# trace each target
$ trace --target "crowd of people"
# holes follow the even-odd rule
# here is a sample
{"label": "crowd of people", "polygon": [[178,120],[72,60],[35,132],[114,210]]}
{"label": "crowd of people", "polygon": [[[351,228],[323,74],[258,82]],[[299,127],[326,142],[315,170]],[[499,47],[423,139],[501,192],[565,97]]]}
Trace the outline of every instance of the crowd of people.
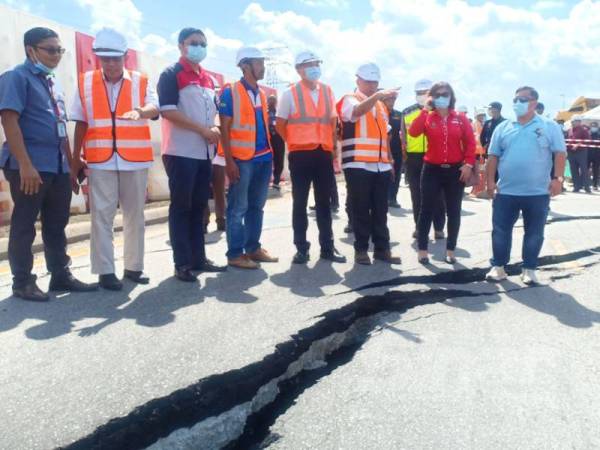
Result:
{"label": "crowd of people", "polygon": [[[313,51],[302,51],[294,60],[299,79],[277,97],[268,97],[258,83],[265,75],[265,54],[256,47],[241,47],[235,61],[242,77],[216,91],[213,80],[201,66],[209,45],[205,34],[197,28],[184,28],[178,36],[180,59],[161,73],[156,89],[144,74],[123,68],[128,46],[123,34],[104,28],[96,34],[93,49],[102,67],[80,75],[78,92],[67,114],[65,99],[54,73],[64,51],[56,31],[37,27],[24,34],[25,62],[0,75],[0,112],[6,137],[0,161],[14,201],[9,240],[9,258],[15,296],[26,300],[47,301],[50,297],[35,283],[32,249],[36,219],[40,217],[51,291],[121,290],[124,282],[116,275],[112,225],[119,206],[123,213],[124,249],[124,278],[143,285],[150,282],[144,271],[144,208],[148,171],[153,161],[149,120],[162,120],[161,152],[170,192],[168,227],[176,279],[196,283],[198,272],[222,272],[228,269],[212,262],[206,255],[204,238],[209,197],[214,196],[217,227],[227,233],[227,266],[249,270],[280,260],[261,243],[264,209],[270,185],[279,190],[287,150],[292,191],[293,264],[307,264],[312,244],[307,240],[309,191],[313,187],[320,258],[339,264],[347,260],[336,248],[332,226],[332,211],[339,205],[334,167],[341,166],[347,187],[347,231],[354,234],[354,263],[372,265],[372,258],[389,264],[401,264],[401,258],[391,252],[387,208],[400,206],[397,196],[403,170],[410,190],[419,263],[429,264],[428,249],[431,225],[436,240],[446,239],[446,263],[454,265],[465,187],[472,186],[474,196],[483,192],[493,199],[492,266],[487,278],[495,282],[506,278],[504,267],[509,261],[513,225],[521,213],[524,221],[523,282],[537,283],[535,272],[551,196],[562,192],[567,147],[560,126],[539,114],[538,91],[528,86],[517,88],[513,102],[516,120],[503,119],[500,102],[489,103],[490,120],[480,110],[472,123],[463,109],[456,107],[456,95],[450,83],[419,80],[415,87],[415,104],[401,111],[393,109],[399,89],[380,89],[381,69],[374,63],[361,64],[356,71],[356,88],[337,99],[330,86],[320,81],[322,60]],[[87,176],[91,217],[91,271],[98,276],[98,283],[83,283],[71,274],[65,233],[71,197]],[[576,189],[587,189],[587,157],[593,166],[594,185],[597,189],[600,145],[586,153],[592,139],[598,139],[598,127],[584,128],[575,122],[568,136],[569,156]],[[67,119],[76,122],[74,137],[68,139]]]}

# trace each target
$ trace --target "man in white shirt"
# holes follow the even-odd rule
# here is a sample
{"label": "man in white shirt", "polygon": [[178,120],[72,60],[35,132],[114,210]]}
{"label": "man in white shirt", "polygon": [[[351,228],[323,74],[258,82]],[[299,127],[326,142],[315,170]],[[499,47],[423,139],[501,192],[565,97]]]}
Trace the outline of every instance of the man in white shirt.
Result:
{"label": "man in white shirt", "polygon": [[[158,117],[158,99],[147,78],[138,72],[123,70],[127,46],[124,36],[114,30],[105,28],[99,31],[93,44],[93,51],[99,57],[102,69],[85,73],[80,80],[80,95],[74,99],[71,118],[77,122],[75,133],[72,172],[75,176],[87,167],[89,171],[89,197],[92,221],[91,240],[91,253],[92,273],[99,274],[99,285],[108,290],[122,290],[123,284],[115,275],[113,236],[113,221],[119,204],[123,213],[124,243],[124,277],[142,285],[150,282],[143,272],[144,242],[144,209],[148,172],[153,160],[150,132],[147,120]],[[85,162],[81,159],[82,147],[84,151]]]}
{"label": "man in white shirt", "polygon": [[370,238],[374,242],[374,258],[392,264],[400,264],[400,258],[391,255],[389,231],[387,225],[388,199],[389,186],[394,175],[391,164],[393,160],[389,147],[387,110],[382,102],[387,99],[397,97],[397,90],[379,90],[380,72],[379,67],[371,62],[360,66],[357,71],[356,91],[343,97],[339,102],[342,125],[342,167],[344,171],[351,203],[352,224],[355,237],[355,263],[366,265],[372,264],[368,252]]}

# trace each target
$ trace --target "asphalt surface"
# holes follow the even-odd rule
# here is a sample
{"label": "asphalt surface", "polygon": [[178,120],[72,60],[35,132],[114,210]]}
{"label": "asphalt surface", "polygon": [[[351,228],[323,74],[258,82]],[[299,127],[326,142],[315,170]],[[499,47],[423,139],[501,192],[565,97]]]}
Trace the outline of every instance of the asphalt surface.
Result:
{"label": "asphalt surface", "polygon": [[[0,449],[94,448],[143,448],[172,433],[223,413],[252,398],[269,377],[279,375],[311,345],[336,336],[348,336],[353,326],[363,321],[347,343],[321,356],[309,350],[306,369],[280,384],[274,400],[241,424],[230,443],[230,448],[318,449],[477,448],[600,448],[600,333],[600,254],[600,195],[566,194],[554,200],[542,255],[569,255],[562,259],[545,258],[540,275],[543,286],[524,288],[515,267],[509,280],[497,286],[481,281],[490,255],[490,201],[466,199],[455,274],[435,275],[453,270],[443,262],[444,242],[432,243],[432,267],[418,265],[412,237],[412,215],[409,209],[391,210],[389,224],[395,251],[403,257],[402,266],[353,266],[351,241],[341,232],[346,220],[341,211],[334,223],[337,246],[350,262],[332,265],[319,260],[315,221],[311,220],[312,259],[307,267],[292,266],[291,197],[270,199],[265,214],[264,247],[281,259],[252,272],[231,269],[225,274],[201,274],[199,286],[174,281],[166,224],[147,227],[147,264],[150,286],[127,285],[122,293],[64,294],[43,305],[11,299],[8,263],[0,262],[0,405]],[[88,242],[70,246],[75,275],[90,282]],[[224,263],[225,240],[222,234],[211,231],[206,253],[216,262]],[[42,288],[48,287],[42,255],[36,255],[36,268]],[[522,228],[515,230],[512,262],[519,263]],[[188,448],[211,448],[208,438],[190,443]],[[122,268],[122,238],[116,233],[119,272]],[[401,188],[401,204],[409,206],[408,188]],[[116,435],[139,436],[120,442]],[[203,393],[194,404],[194,391]]]}

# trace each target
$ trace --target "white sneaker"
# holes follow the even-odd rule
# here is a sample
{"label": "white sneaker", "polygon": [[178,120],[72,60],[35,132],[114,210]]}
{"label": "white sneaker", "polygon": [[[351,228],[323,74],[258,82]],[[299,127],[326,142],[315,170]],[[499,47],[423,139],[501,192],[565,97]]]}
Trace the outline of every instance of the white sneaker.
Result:
{"label": "white sneaker", "polygon": [[507,275],[503,266],[493,266],[490,271],[486,274],[486,280],[491,281],[498,282],[507,279]]}
{"label": "white sneaker", "polygon": [[521,279],[525,285],[535,285],[539,284],[539,282],[537,278],[536,271],[532,269],[524,269],[522,270]]}

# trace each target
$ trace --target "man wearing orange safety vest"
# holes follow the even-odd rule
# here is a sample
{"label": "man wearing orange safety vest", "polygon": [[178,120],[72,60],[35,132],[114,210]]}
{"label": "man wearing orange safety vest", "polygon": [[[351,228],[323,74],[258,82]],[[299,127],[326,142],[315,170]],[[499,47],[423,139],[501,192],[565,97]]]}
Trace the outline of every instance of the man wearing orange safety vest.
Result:
{"label": "man wearing orange safety vest", "polygon": [[[158,100],[145,75],[135,71],[123,70],[127,46],[124,36],[114,30],[105,28],[99,31],[93,44],[93,52],[100,58],[101,69],[87,72],[81,75],[79,82],[79,94],[74,101],[71,118],[77,122],[75,131],[73,173],[83,175],[84,168],[89,168],[89,197],[92,224],[91,233],[91,273],[99,274],[99,285],[108,290],[122,290],[123,284],[115,275],[113,236],[113,221],[119,204],[123,214],[124,246],[124,277],[136,283],[147,284],[150,280],[143,274],[144,242],[144,209],[148,172],[153,160],[150,130],[147,120],[158,117]],[[81,158],[82,148],[85,163]]]}
{"label": "man wearing orange safety vest", "polygon": [[282,94],[277,110],[276,128],[288,145],[290,175],[292,183],[293,207],[292,218],[294,241],[297,251],[293,259],[294,264],[304,264],[308,262],[310,245],[306,237],[308,225],[307,204],[311,183],[314,189],[317,223],[319,231],[320,258],[334,262],[345,262],[346,258],[338,253],[334,246],[330,200],[334,180],[333,160],[336,142],[336,132],[337,116],[332,88],[318,81],[321,75],[319,56],[309,51],[303,51],[296,56],[295,67],[301,79]]}
{"label": "man wearing orange safety vest", "polygon": [[400,264],[400,258],[391,254],[389,232],[387,224],[389,186],[394,175],[388,137],[388,117],[383,101],[397,96],[397,90],[378,90],[380,78],[380,69],[373,63],[360,65],[356,73],[357,88],[354,93],[344,96],[339,102],[342,124],[342,163],[347,183],[348,193],[351,202],[352,222],[355,238],[355,263],[366,265],[372,264],[368,252],[370,238],[374,242],[374,258],[392,264]]}
{"label": "man wearing orange safety vest", "polygon": [[237,52],[236,63],[244,75],[240,80],[232,84],[224,86],[219,99],[219,109],[221,128],[221,152],[225,159],[227,175],[230,183],[227,198],[226,229],[228,249],[227,254],[229,266],[245,269],[258,269],[261,263],[277,262],[278,258],[271,256],[262,246],[260,242],[263,220],[263,209],[266,202],[272,170],[272,152],[268,130],[268,116],[266,95],[257,82],[264,77],[265,69],[264,62],[265,56],[259,49],[252,47],[243,47]]}

